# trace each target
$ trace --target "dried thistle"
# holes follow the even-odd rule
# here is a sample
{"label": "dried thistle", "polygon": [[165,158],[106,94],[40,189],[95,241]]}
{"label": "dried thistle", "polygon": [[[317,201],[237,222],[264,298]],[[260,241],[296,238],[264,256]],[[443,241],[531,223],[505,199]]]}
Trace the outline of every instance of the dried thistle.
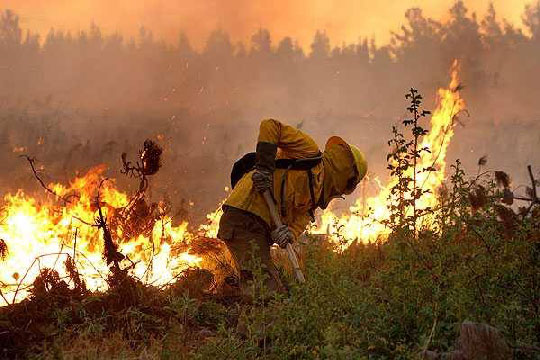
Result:
{"label": "dried thistle", "polygon": [[131,161],[128,161],[126,152],[121,154],[123,168],[121,169],[121,173],[131,177],[137,177],[140,179],[139,192],[142,193],[148,188],[148,181],[147,176],[157,173],[161,166],[161,157],[162,151],[161,147],[148,138],[143,145],[143,149],[139,151],[140,162],[136,161],[134,165]]}
{"label": "dried thistle", "polygon": [[142,163],[142,173],[145,175],[152,175],[156,173],[160,169],[161,165],[161,158],[162,150],[160,146],[153,141],[147,138],[144,143],[142,153],[141,151],[140,156]]}

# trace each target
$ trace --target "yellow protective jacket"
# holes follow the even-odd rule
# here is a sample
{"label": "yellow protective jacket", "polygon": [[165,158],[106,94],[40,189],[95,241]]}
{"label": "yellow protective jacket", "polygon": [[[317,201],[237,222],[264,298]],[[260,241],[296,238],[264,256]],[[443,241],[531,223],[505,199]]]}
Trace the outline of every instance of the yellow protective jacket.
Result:
{"label": "yellow protective jacket", "polygon": [[[328,141],[320,163],[311,169],[313,176],[312,184],[317,207],[325,208],[331,199],[353,191],[349,188],[352,180],[355,186],[366,173],[367,163],[358,171],[355,166],[352,153],[348,144],[339,137],[334,136]],[[282,221],[289,226],[291,231],[296,238],[305,230],[310,221],[310,212],[313,207],[307,171],[303,170],[288,170],[286,176],[285,193],[282,200],[280,194],[283,174],[286,170],[277,168],[274,172],[273,192],[278,208],[282,209],[282,201],[284,201],[285,217],[282,213]],[[273,119],[269,119],[261,121],[258,142],[277,144],[278,150],[277,158],[298,159],[313,158],[320,154],[319,148],[313,139],[302,131]],[[262,195],[253,188],[252,177],[253,171],[250,171],[241,178],[223,205],[241,209],[259,216],[272,228],[272,223],[268,207]]]}

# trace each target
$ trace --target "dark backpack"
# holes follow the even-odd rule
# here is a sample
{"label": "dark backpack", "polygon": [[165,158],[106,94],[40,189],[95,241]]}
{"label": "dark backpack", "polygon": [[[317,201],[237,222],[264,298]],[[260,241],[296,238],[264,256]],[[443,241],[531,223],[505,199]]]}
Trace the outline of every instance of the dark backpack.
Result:
{"label": "dark backpack", "polygon": [[[312,202],[312,211],[316,208],[315,196],[313,186],[313,176],[311,169],[318,165],[322,160],[322,155],[320,152],[317,156],[312,158],[298,159],[277,159],[275,165],[277,169],[282,169],[286,170],[283,175],[281,183],[281,188],[280,195],[282,199],[285,193],[285,183],[287,172],[290,170],[305,171],[308,173],[308,177]],[[234,163],[231,173],[231,183],[233,189],[243,176],[255,168],[256,162],[256,152],[252,152],[246,154]],[[285,205],[284,201],[280,201],[282,205],[281,210],[281,216],[285,216]]]}

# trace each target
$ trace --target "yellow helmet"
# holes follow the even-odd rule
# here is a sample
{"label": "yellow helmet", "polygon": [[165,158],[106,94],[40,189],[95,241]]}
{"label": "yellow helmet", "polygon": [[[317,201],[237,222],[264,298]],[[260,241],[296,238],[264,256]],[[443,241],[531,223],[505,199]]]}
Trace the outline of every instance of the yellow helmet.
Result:
{"label": "yellow helmet", "polygon": [[328,140],[326,144],[325,151],[332,146],[336,145],[340,145],[349,150],[349,154],[351,155],[356,175],[354,178],[349,179],[346,188],[345,193],[350,194],[364,177],[367,171],[367,163],[363,154],[357,146],[350,144],[345,141],[340,137],[336,136],[331,136]]}
{"label": "yellow helmet", "polygon": [[359,149],[356,145],[348,144],[354,159],[354,161],[358,176],[357,181],[360,182],[366,174],[367,170],[367,162],[364,155]]}

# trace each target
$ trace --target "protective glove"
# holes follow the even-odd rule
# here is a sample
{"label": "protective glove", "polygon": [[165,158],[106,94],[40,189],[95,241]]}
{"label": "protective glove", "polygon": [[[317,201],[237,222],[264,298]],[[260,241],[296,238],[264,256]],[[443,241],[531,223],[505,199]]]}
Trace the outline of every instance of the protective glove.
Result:
{"label": "protective glove", "polygon": [[252,176],[252,179],[255,189],[261,193],[272,189],[273,173],[275,169],[275,159],[277,151],[277,145],[272,143],[260,142],[258,144],[257,142],[255,171]]}
{"label": "protective glove", "polygon": [[273,242],[274,243],[278,244],[281,248],[286,248],[288,243],[291,243],[293,239],[293,235],[289,229],[287,225],[283,225],[279,227],[278,227],[271,232],[271,238]]}
{"label": "protective glove", "polygon": [[272,187],[273,175],[271,171],[264,169],[256,169],[253,174],[252,177],[253,185],[256,190],[261,193],[262,193],[268,190],[271,190]]}

